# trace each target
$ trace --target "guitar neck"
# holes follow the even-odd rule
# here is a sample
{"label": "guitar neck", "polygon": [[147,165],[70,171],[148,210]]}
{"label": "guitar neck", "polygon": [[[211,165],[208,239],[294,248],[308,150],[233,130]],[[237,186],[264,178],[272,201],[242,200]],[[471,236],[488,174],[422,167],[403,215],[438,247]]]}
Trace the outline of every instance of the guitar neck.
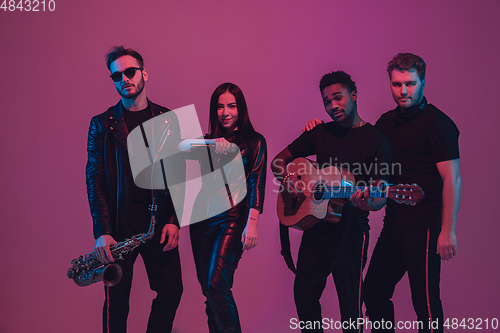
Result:
{"label": "guitar neck", "polygon": [[[352,194],[359,190],[364,191],[366,186],[327,186],[324,193],[323,198],[327,199],[338,198],[350,198]],[[381,198],[386,196],[386,188],[380,189],[379,187],[369,186],[370,198]]]}

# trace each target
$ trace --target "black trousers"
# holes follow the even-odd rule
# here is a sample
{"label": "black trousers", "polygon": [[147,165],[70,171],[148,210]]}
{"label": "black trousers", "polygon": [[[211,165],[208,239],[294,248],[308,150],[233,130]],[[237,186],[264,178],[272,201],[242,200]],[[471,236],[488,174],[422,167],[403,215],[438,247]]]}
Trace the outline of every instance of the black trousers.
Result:
{"label": "black trousers", "polygon": [[[295,277],[294,288],[294,296],[298,317],[301,322],[309,321],[318,323],[322,321],[320,298],[326,285],[327,277],[325,273],[338,253],[340,256],[332,272],[333,277],[338,297],[342,322],[357,322],[357,318],[362,318],[362,272],[365,264],[369,238],[368,232],[352,225],[345,236],[344,233],[346,223],[341,222],[336,224],[320,221],[316,226],[304,232],[298,255],[297,268],[300,277]],[[323,332],[323,328],[318,326],[313,329],[303,329],[302,332]],[[361,330],[346,325],[342,332],[358,332]],[[340,249],[343,236],[347,237],[344,246]],[[319,280],[322,276],[326,276]]]}
{"label": "black trousers", "polygon": [[161,229],[156,233],[154,238],[141,245],[132,252],[124,256],[124,260],[115,261],[121,266],[123,273],[121,281],[113,287],[105,287],[106,296],[103,311],[103,332],[118,333],[123,333],[127,331],[127,319],[129,311],[129,300],[132,283],[134,265],[139,253],[143,259],[147,273],[151,290],[155,291],[157,295],[152,304],[146,333],[171,332],[174,318],[183,291],[179,253],[177,248],[170,251],[163,252],[159,239],[161,233]]}
{"label": "black trousers", "polygon": [[245,226],[245,221],[236,221],[228,219],[215,218],[189,225],[191,242],[198,280],[201,286],[203,294],[206,298],[206,311],[208,318],[209,333],[241,332],[241,328],[237,309],[231,289],[233,285],[233,277],[242,253],[241,237]]}
{"label": "black trousers", "polygon": [[[441,261],[440,256],[436,253],[437,245],[437,240],[440,230],[431,228],[417,231],[400,231],[384,226],[373,253],[365,280],[365,304],[370,322],[378,326],[372,328],[372,332],[395,332],[396,324],[394,320],[394,306],[391,300],[396,286],[407,271],[409,280],[413,305],[420,326],[418,332],[443,332],[443,311],[440,296],[440,269]],[[383,327],[379,325],[383,320],[392,322]],[[429,327],[429,322],[435,323]]]}

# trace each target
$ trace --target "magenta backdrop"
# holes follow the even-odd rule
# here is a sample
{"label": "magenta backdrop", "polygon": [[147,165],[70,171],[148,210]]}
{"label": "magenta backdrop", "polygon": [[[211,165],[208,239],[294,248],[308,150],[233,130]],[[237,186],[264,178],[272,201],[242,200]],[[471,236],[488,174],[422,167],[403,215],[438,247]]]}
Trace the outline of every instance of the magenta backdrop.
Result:
{"label": "magenta backdrop", "polygon": [[[374,123],[381,113],[394,107],[384,67],[397,52],[414,52],[428,63],[426,97],[454,120],[461,131],[462,202],[457,229],[458,256],[442,265],[442,297],[446,318],[499,318],[499,269],[496,249],[500,228],[493,203],[498,181],[497,127],[500,120],[496,98],[498,90],[500,47],[498,43],[500,4],[499,0],[466,1],[296,1],[155,1],[107,0],[71,1],[56,0],[55,12],[12,12],[0,10],[1,79],[0,84],[2,116],[1,133],[2,234],[0,248],[2,271],[0,278],[0,332],[99,332],[104,291],[101,284],[80,289],[65,276],[70,260],[93,249],[92,229],[85,188],[86,139],[90,118],[119,100],[104,63],[104,55],[112,45],[124,45],[142,52],[150,80],[146,83],[149,98],[172,109],[195,103],[203,129],[207,129],[209,96],[218,84],[231,80],[244,90],[254,127],[267,138],[270,159],[302,132],[301,128],[310,117],[326,119],[317,85],[322,74],[341,68],[352,75],[358,86],[358,107],[363,119]],[[296,316],[292,293],[293,277],[280,257],[277,219],[275,211],[276,188],[271,175],[268,179],[265,209],[259,223],[259,246],[244,254],[235,277],[234,291],[244,332],[290,332],[289,319]],[[181,255],[185,290],[175,322],[175,333],[207,331],[201,290],[196,280],[188,233],[183,227],[179,244]],[[131,299],[130,332],[144,332],[153,293],[149,289],[143,264],[139,259]],[[395,296],[397,320],[415,320],[406,278],[398,285]],[[336,293],[331,278],[322,299],[324,317],[339,319]],[[371,252],[381,227],[382,212],[371,214]],[[295,254],[301,233],[292,232],[292,240]],[[483,174],[485,184],[474,178],[477,173]]]}

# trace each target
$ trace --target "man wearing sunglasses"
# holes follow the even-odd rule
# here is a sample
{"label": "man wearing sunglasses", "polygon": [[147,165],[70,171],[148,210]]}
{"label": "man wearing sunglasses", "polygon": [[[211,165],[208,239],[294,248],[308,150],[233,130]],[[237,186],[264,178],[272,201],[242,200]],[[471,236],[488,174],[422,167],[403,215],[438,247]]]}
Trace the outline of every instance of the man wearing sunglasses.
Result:
{"label": "man wearing sunglasses", "polygon": [[[148,100],[146,96],[145,83],[149,78],[142,57],[138,52],[121,46],[113,48],[107,56],[107,66],[111,73],[111,78],[121,98],[118,103],[99,115],[92,118],[88,136],[88,159],[86,169],[87,189],[90,208],[93,221],[93,232],[96,239],[95,252],[99,260],[106,264],[114,261],[110,246],[138,234],[148,232],[151,214],[148,209],[153,197],[156,197],[158,210],[156,214],[157,225],[154,237],[125,256],[123,260],[116,261],[122,268],[123,274],[119,283],[111,287],[105,286],[105,301],[103,311],[103,332],[126,332],[134,262],[141,253],[148,276],[150,288],[158,294],[152,303],[147,332],[171,332],[173,321],[183,291],[179,255],[177,246],[179,234],[179,226],[171,198],[181,194],[140,188],[134,184],[127,148],[127,136],[136,127],[148,120],[169,110]],[[172,119],[172,136],[176,137],[180,136],[177,119],[172,111],[167,119]]]}

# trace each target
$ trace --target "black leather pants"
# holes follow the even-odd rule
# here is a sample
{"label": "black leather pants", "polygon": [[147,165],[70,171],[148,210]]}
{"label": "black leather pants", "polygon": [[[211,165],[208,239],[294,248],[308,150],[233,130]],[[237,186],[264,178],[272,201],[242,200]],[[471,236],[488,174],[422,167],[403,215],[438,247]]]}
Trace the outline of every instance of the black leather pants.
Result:
{"label": "black leather pants", "polygon": [[201,284],[203,295],[207,298],[206,305],[206,311],[208,318],[209,333],[241,332],[241,328],[237,308],[232,293],[233,277],[242,253],[241,235],[245,226],[245,221],[237,221],[218,217],[190,225],[191,242],[198,280]]}

